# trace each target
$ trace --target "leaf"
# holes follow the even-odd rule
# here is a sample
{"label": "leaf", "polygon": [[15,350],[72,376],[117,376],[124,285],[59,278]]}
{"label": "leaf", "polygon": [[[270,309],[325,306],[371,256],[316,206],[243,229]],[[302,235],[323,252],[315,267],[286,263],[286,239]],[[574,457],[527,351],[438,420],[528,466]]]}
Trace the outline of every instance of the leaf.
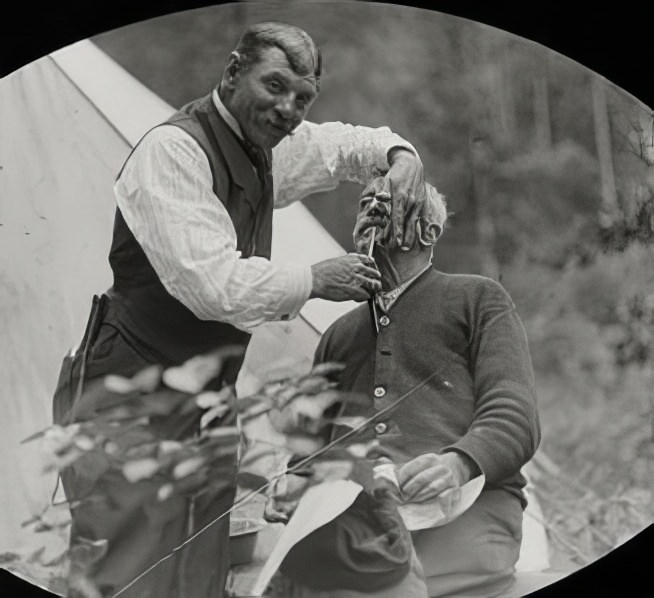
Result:
{"label": "leaf", "polygon": [[201,409],[210,409],[219,405],[229,405],[231,400],[234,398],[233,386],[228,386],[218,391],[206,391],[202,392],[196,396],[195,401],[196,405]]}
{"label": "leaf", "polygon": [[374,451],[379,448],[380,444],[378,440],[375,439],[371,441],[366,443],[356,443],[352,444],[345,449],[353,458],[358,459],[363,459],[369,457],[372,451]]}
{"label": "leaf", "polygon": [[207,354],[193,357],[180,366],[168,368],[163,373],[162,379],[165,384],[171,388],[194,394],[200,392],[208,382],[219,375],[226,360],[230,358],[242,356],[245,350],[244,346],[234,345],[229,345]]}
{"label": "leaf", "polygon": [[120,453],[120,449],[119,445],[115,442],[111,441],[104,442],[103,448],[105,452],[108,456],[115,457]]}
{"label": "leaf", "polygon": [[[191,493],[195,493],[204,488],[208,479],[208,473],[206,469],[200,469],[200,470],[182,478],[174,483],[174,494]],[[224,483],[225,487],[232,481],[220,480],[220,483]]]}
{"label": "leaf", "polygon": [[175,488],[172,483],[167,483],[160,487],[157,492],[157,501],[162,502],[170,498],[174,494]]}
{"label": "leaf", "polygon": [[158,441],[157,437],[153,431],[139,424],[138,426],[126,427],[117,430],[116,434],[111,437],[111,439],[118,447],[120,452],[123,452],[132,447]]}
{"label": "leaf", "polygon": [[296,429],[294,413],[292,411],[284,409],[274,408],[268,412],[269,420],[274,430],[280,433],[288,433]]}
{"label": "leaf", "polygon": [[206,429],[214,420],[219,419],[226,415],[230,410],[230,404],[220,404],[215,406],[201,416],[200,425],[201,429]]}
{"label": "leaf", "polygon": [[163,370],[162,366],[158,365],[152,365],[143,369],[133,376],[131,380],[134,387],[140,391],[146,393],[154,392],[158,386],[160,384]]}
{"label": "leaf", "polygon": [[69,557],[69,552],[67,548],[55,557],[43,563],[45,567],[51,568],[52,567],[58,567],[62,565],[67,561]]}
{"label": "leaf", "polygon": [[251,396],[237,399],[236,403],[237,411],[240,413],[245,412],[253,408],[263,405],[270,407],[272,407],[272,402],[270,398],[262,395],[255,395]]}
{"label": "leaf", "polygon": [[31,442],[44,436],[47,431],[50,428],[46,428],[44,429],[36,432],[20,441],[20,444],[23,444]]}
{"label": "leaf", "polygon": [[286,385],[279,389],[272,398],[274,404],[276,408],[281,409],[285,407],[292,399],[300,393],[296,385]]}
{"label": "leaf", "polygon": [[87,575],[71,566],[71,571],[68,577],[68,595],[78,598],[103,598],[101,593],[93,582]]}
{"label": "leaf", "polygon": [[41,515],[34,515],[34,516],[26,520],[21,523],[21,527],[26,527],[30,525],[38,523],[41,519]]}
{"label": "leaf", "polygon": [[324,376],[310,375],[300,379],[297,385],[297,388],[300,393],[314,394],[318,392],[334,386],[336,384],[327,380]]}
{"label": "leaf", "polygon": [[311,375],[326,376],[334,373],[339,372],[345,369],[345,364],[336,362],[326,362],[315,365],[311,371]]}
{"label": "leaf", "polygon": [[230,439],[238,441],[240,437],[240,432],[236,426],[225,426],[223,427],[207,429],[202,436],[211,439],[215,441],[220,439],[224,440],[226,439]]}
{"label": "leaf", "polygon": [[41,562],[41,558],[43,555],[45,551],[45,547],[43,546],[37,549],[29,555],[26,559],[28,563],[39,563]]}
{"label": "leaf", "polygon": [[101,410],[97,410],[92,414],[87,414],[85,417],[86,421],[105,422],[123,422],[131,420],[134,418],[134,412],[129,407],[122,405],[105,408]]}
{"label": "leaf", "polygon": [[209,380],[213,377],[212,370],[203,370],[199,363],[194,366],[182,366],[169,368],[163,372],[162,380],[169,387],[173,389],[193,394],[201,391]]}
{"label": "leaf", "polygon": [[284,407],[272,409],[269,413],[270,421],[276,431],[287,434],[297,432],[302,432],[306,434],[318,434],[328,423],[325,414],[341,401],[342,395],[338,390],[328,389],[314,395],[300,394],[288,401]]}
{"label": "leaf", "polygon": [[68,580],[68,590],[67,595],[83,598],[102,598],[102,594],[97,587],[91,577],[90,572],[94,569],[94,565],[102,560],[107,552],[109,542],[105,539],[94,541],[84,538],[77,538],[76,543],[69,549],[69,560],[70,562]]}
{"label": "leaf", "polygon": [[202,467],[207,463],[203,457],[192,457],[182,461],[173,467],[172,475],[174,479],[178,480],[198,471]]}
{"label": "leaf", "polygon": [[136,459],[125,463],[122,468],[123,476],[131,483],[135,483],[142,480],[151,478],[159,470],[160,464],[156,459],[148,458],[143,459]]}
{"label": "leaf", "polygon": [[168,389],[162,391],[140,397],[138,401],[131,406],[133,418],[140,415],[149,416],[166,416],[170,414],[181,405],[189,402],[189,396],[185,393]]}
{"label": "leaf", "polygon": [[298,500],[312,482],[312,476],[300,475],[289,473],[276,480],[269,494],[279,501],[289,501]]}
{"label": "leaf", "polygon": [[104,388],[112,393],[125,394],[133,393],[137,388],[134,384],[131,379],[118,375],[110,374],[105,376],[104,381]]}
{"label": "leaf", "polygon": [[70,443],[75,435],[80,431],[82,425],[78,424],[72,424],[64,427],[57,425],[55,425],[45,430],[44,437],[49,440],[56,442],[59,441],[63,444]]}
{"label": "leaf", "polygon": [[[137,398],[140,394],[135,390],[128,392],[115,392],[111,390],[112,383],[110,381],[110,388],[105,387],[105,378],[90,381],[85,387],[84,391],[80,400],[73,405],[70,417],[72,421],[84,421],[92,419],[96,417],[100,411],[108,411],[113,408]],[[116,386],[121,386],[121,390],[126,390],[127,384],[131,385],[128,379],[124,379]],[[126,384],[124,380],[128,381]]]}
{"label": "leaf", "polygon": [[352,458],[348,460],[333,460],[315,461],[312,465],[314,473],[312,477],[312,482],[315,483],[345,479],[349,477],[353,469],[353,463]]}
{"label": "leaf", "polygon": [[[258,397],[255,401],[248,401],[249,397],[244,399],[237,401],[237,406],[239,417],[239,419],[242,423],[254,418],[258,417],[272,410],[273,408],[273,403],[271,399]],[[241,402],[247,403],[244,405],[240,405]]]}
{"label": "leaf", "polygon": [[125,449],[123,453],[124,458],[132,460],[148,458],[154,458],[158,450],[158,446],[156,442],[146,442],[148,443],[139,444],[131,446]]}
{"label": "leaf", "polygon": [[378,447],[379,443],[377,440],[371,442],[365,443],[356,442],[349,445],[337,445],[330,449],[323,455],[324,459],[331,460],[350,460],[348,461],[363,459],[367,458],[370,451]]}
{"label": "leaf", "polygon": [[326,442],[324,439],[313,436],[296,434],[291,435],[287,435],[286,444],[287,449],[297,456],[302,457],[309,456],[324,446],[325,446]]}
{"label": "leaf", "polygon": [[3,552],[5,553],[0,553],[0,566],[13,562],[20,559],[20,557],[18,554],[9,552]]}
{"label": "leaf", "polygon": [[177,441],[168,440],[164,440],[159,442],[158,448],[159,452],[159,456],[163,456],[172,454],[181,450],[185,447],[181,442]]}
{"label": "leaf", "polygon": [[222,446],[216,446],[211,449],[211,453],[209,457],[212,461],[211,462],[211,466],[214,467],[216,466],[216,462],[227,456],[233,456],[237,454],[238,448],[238,444],[233,444]]}
{"label": "leaf", "polygon": [[269,381],[264,384],[260,390],[259,394],[266,398],[270,399],[283,387],[288,383],[288,379],[273,380]]}
{"label": "leaf", "polygon": [[34,532],[39,533],[51,531],[55,528],[49,524],[44,522],[41,522],[35,526],[34,531]]}
{"label": "leaf", "polygon": [[74,463],[86,453],[71,444],[69,448],[62,452],[50,455],[50,460],[45,463],[43,469],[45,473],[53,470],[61,471]]}
{"label": "leaf", "polygon": [[76,447],[83,451],[87,452],[95,448],[95,443],[93,439],[88,436],[84,435],[78,435],[73,441]]}

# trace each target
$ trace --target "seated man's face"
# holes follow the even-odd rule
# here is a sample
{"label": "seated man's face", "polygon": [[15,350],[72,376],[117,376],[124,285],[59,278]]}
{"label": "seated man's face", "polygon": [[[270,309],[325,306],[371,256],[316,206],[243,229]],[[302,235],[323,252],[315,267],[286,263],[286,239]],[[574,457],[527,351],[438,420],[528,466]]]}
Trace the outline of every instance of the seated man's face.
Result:
{"label": "seated man's face", "polygon": [[376,244],[385,245],[391,238],[391,222],[390,218],[391,206],[390,198],[388,199],[384,198],[380,200],[373,195],[370,195],[361,197],[353,236],[355,249],[359,253],[368,254],[374,236]]}
{"label": "seated man's face", "polygon": [[422,262],[428,263],[431,258],[432,247],[440,235],[447,216],[443,198],[432,185],[425,183],[426,198],[418,214],[411,212],[406,216],[415,220],[415,244],[407,251],[393,245],[391,217],[391,198],[375,196],[374,191],[362,196],[359,202],[359,209],[353,235],[355,250],[362,254],[369,254],[374,237],[374,251],[373,256],[382,275],[382,289],[392,289],[405,279]]}
{"label": "seated man's face", "polygon": [[[373,236],[376,244],[391,252],[399,249],[394,247],[392,237],[391,212],[391,197],[377,196],[371,190],[368,195],[363,195],[359,202],[359,209],[353,235],[354,245],[357,252],[365,254],[369,252]],[[447,215],[444,199],[432,185],[425,183],[425,190],[426,196],[419,213],[411,212],[407,213],[405,217],[414,219],[415,233],[415,243],[411,250],[418,250],[433,246],[441,234]],[[374,188],[374,184],[369,187]]]}

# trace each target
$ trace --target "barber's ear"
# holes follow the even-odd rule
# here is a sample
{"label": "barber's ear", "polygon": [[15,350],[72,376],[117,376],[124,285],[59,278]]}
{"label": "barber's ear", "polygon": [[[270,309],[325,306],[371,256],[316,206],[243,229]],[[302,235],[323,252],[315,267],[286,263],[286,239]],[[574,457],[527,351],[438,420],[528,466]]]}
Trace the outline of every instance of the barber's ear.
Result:
{"label": "barber's ear", "polygon": [[224,72],[223,79],[228,86],[233,85],[242,67],[242,58],[238,52],[235,51],[230,54],[228,62]]}

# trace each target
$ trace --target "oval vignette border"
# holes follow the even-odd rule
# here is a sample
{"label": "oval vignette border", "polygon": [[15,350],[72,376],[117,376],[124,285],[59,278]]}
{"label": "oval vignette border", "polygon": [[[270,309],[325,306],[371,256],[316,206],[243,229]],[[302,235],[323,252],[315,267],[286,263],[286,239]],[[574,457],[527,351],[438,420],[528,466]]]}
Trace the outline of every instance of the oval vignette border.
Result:
{"label": "oval vignette border", "polygon": [[[645,15],[639,15],[642,3],[630,1],[620,3],[620,14],[609,15],[607,9],[563,14],[554,40],[549,28],[551,21],[538,18],[547,8],[537,8],[517,2],[499,2],[483,8],[481,1],[462,6],[456,2],[441,2],[435,7],[437,11],[484,23],[541,44],[575,61],[602,76],[652,109],[654,105],[654,84],[647,74],[647,56],[653,53],[651,24]],[[17,8],[10,18],[16,22],[15,30],[3,36],[0,55],[11,54],[13,67],[7,71],[2,61],[2,76],[54,50],[79,40],[140,21],[171,13],[223,3],[212,3],[192,1],[161,1],[156,2],[139,2],[138,8],[113,5],[110,9],[90,6],[86,11],[81,11],[76,3],[61,3],[38,7],[30,5]],[[624,575],[631,576],[634,583],[647,585],[621,586],[623,590],[642,591],[651,590],[650,581],[644,579],[645,569],[640,569],[641,577],[637,573],[637,555],[651,554],[654,534],[651,526],[620,548],[567,578],[533,594],[540,597],[577,594],[581,590],[588,591],[590,582],[595,587],[613,588],[611,578]],[[14,577],[3,570],[0,582],[3,590],[16,590],[15,595],[54,596]],[[598,49],[594,58],[590,60],[592,46]]]}

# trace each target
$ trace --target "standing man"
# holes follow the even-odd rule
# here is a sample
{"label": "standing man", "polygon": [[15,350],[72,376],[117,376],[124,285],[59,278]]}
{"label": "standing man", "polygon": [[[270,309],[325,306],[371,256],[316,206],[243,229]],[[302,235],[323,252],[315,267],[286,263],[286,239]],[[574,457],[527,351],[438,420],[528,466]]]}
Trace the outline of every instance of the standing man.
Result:
{"label": "standing man", "polygon": [[[308,298],[317,297],[335,301],[364,300],[380,288],[379,273],[366,255],[350,254],[305,267],[271,262],[272,211],[319,191],[335,188],[342,180],[366,183],[378,175],[385,175],[373,190],[393,199],[395,245],[412,245],[412,227],[404,239],[402,214],[414,211],[423,199],[423,165],[412,146],[386,128],[374,129],[334,123],[320,125],[303,121],[320,90],[321,52],[305,31],[282,23],[261,23],[247,29],[232,52],[219,85],[210,94],[184,106],[165,123],[148,132],[137,145],[120,172],[114,188],[117,205],[113,238],[109,259],[115,279],[111,290],[95,301],[80,350],[65,359],[54,401],[55,423],[70,423],[70,412],[85,381],[110,373],[130,376],[150,364],[173,365],[224,345],[247,346],[252,328],[265,321],[294,318]],[[100,511],[91,503],[74,508],[71,547],[81,540],[109,539],[108,553],[92,574],[101,591],[110,594],[232,504],[234,488],[230,492],[194,508],[194,519],[163,521],[144,510],[141,517],[126,516],[121,507]],[[124,596],[221,596],[228,567],[228,518],[224,519],[175,557],[145,577]],[[96,482],[89,464],[80,472],[72,466],[61,475],[68,496]],[[232,359],[213,386],[235,382],[243,357]],[[298,248],[307,241],[298,230]],[[112,493],[121,484],[121,480],[112,480]]]}

